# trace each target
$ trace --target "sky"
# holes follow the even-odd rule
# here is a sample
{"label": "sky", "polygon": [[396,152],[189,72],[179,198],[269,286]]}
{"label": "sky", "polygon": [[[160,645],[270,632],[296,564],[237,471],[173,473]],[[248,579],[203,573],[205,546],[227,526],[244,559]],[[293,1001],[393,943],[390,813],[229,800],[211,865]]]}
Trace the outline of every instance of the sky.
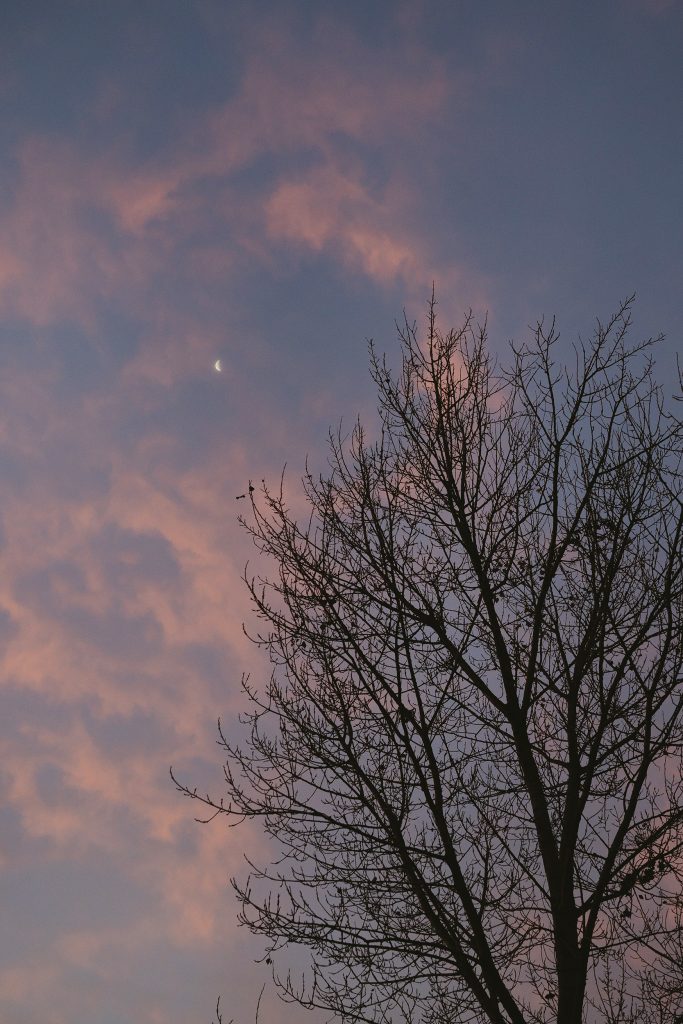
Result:
{"label": "sky", "polygon": [[[503,362],[510,340],[523,341],[538,318],[557,316],[565,351],[635,292],[633,336],[667,335],[656,354],[658,378],[672,391],[682,331],[683,4],[679,0],[521,1],[356,0],[6,0],[0,7],[0,492],[0,1021],[12,1024],[209,1024],[219,994],[228,1017],[249,1023],[268,971],[255,940],[240,928],[228,879],[264,849],[257,827],[195,824],[195,806],[175,790],[168,771],[220,796],[222,768],[215,721],[236,730],[242,672],[264,681],[269,665],[242,633],[251,613],[241,576],[253,553],[238,518],[249,481],[277,483],[284,464],[293,509],[302,507],[298,482],[306,464],[324,471],[327,428],[375,415],[366,341],[397,361],[396,319],[423,322],[433,282],[442,327],[456,326],[469,308],[488,320],[491,348]],[[281,1006],[267,983],[261,1008],[261,1024],[302,1019]]]}

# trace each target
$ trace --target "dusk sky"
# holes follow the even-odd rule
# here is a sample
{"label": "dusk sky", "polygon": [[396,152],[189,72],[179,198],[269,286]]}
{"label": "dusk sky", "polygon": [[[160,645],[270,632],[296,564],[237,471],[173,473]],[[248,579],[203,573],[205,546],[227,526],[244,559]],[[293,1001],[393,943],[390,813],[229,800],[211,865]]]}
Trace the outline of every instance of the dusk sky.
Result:
{"label": "dusk sky", "polygon": [[[503,361],[510,339],[522,341],[538,318],[557,316],[565,349],[636,291],[633,337],[665,333],[656,374],[671,393],[682,333],[683,5],[679,0],[586,0],[582,2],[315,0],[5,0],[0,6],[0,648],[2,659],[0,729],[0,1022],[11,1024],[209,1024],[219,994],[227,1017],[249,1024],[268,968],[254,963],[261,948],[236,922],[237,906],[227,882],[263,845],[257,828],[194,824],[195,806],[173,788],[167,769],[219,796],[222,774],[215,720],[234,731],[243,672],[263,681],[270,666],[242,635],[251,613],[241,578],[251,547],[237,520],[249,481],[277,483],[284,463],[295,509],[306,456],[313,471],[325,470],[327,427],[375,415],[366,340],[397,360],[395,319],[423,320],[434,281],[442,327],[458,324],[469,307],[488,322],[492,349]],[[302,1019],[281,1007],[270,984],[264,993],[260,1024]]]}

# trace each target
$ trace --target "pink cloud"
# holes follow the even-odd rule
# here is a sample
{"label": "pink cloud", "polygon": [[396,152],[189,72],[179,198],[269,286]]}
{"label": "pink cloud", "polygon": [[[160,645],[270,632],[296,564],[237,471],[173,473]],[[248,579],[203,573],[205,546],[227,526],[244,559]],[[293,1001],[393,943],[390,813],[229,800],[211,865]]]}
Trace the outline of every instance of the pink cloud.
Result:
{"label": "pink cloud", "polygon": [[73,147],[55,140],[33,139],[23,143],[20,151],[18,184],[0,217],[0,313],[21,318],[41,328],[60,320],[78,320],[93,328],[96,303],[103,298],[115,295],[139,275],[147,277],[151,269],[151,253],[134,244],[119,249],[96,216],[106,211],[106,193],[115,172],[106,161],[81,154]]}
{"label": "pink cloud", "polygon": [[[86,344],[102,350],[99,308],[104,301],[140,320],[140,340],[106,381],[83,394],[60,397],[59,353],[42,349],[32,365],[12,367],[0,380],[0,444],[24,472],[3,503],[4,547],[0,602],[14,628],[1,653],[8,700],[29,708],[2,748],[9,805],[19,817],[23,838],[54,856],[85,863],[108,852],[155,901],[152,918],[120,929],[69,929],[52,948],[0,977],[0,984],[21,1003],[38,978],[45,992],[58,991],[60,971],[101,969],[102,962],[167,940],[182,948],[234,939],[216,894],[246,847],[256,852],[256,834],[242,832],[232,845],[220,825],[188,840],[193,808],[179,798],[165,774],[170,761],[190,777],[217,759],[214,718],[241,706],[237,680],[254,655],[240,625],[251,616],[240,573],[253,551],[236,521],[235,496],[252,476],[279,480],[280,465],[268,439],[288,437],[297,445],[286,409],[261,409],[252,431],[236,437],[214,435],[185,462],[179,454],[183,440],[154,418],[183,386],[209,379],[214,358],[225,359],[226,398],[244,409],[253,404],[253,379],[243,365],[244,338],[221,324],[222,309],[203,308],[184,312],[173,293],[156,290],[157,277],[195,283],[230,281],[243,253],[266,264],[295,249],[332,256],[343,270],[423,301],[434,276],[457,284],[465,272],[454,263],[441,267],[419,218],[419,198],[393,166],[381,186],[369,184],[360,159],[349,159],[345,139],[371,149],[378,134],[390,147],[434,120],[450,100],[444,68],[409,52],[377,56],[328,26],[320,29],[310,60],[293,38],[271,28],[250,59],[238,94],[180,135],[171,157],[135,166],[116,149],[98,153],[51,138],[25,140],[19,150],[17,184],[0,213],[0,313],[39,329],[67,321],[87,327]],[[259,189],[244,195],[231,176],[257,157],[273,157],[273,173]],[[119,750],[115,730],[130,734],[141,719],[145,737]],[[254,359],[267,357],[266,343],[249,339]],[[46,797],[43,778],[52,771],[59,777]],[[208,223],[219,237],[197,242]],[[321,406],[312,386],[304,401]],[[143,425],[129,438],[127,428],[135,419]],[[302,164],[292,174],[290,156]]]}
{"label": "pink cloud", "polygon": [[[240,626],[249,615],[247,596],[239,578],[252,549],[236,521],[235,480],[245,484],[256,456],[263,473],[280,471],[254,450],[259,440],[229,439],[201,451],[187,467],[177,465],[177,440],[161,430],[144,430],[125,451],[111,445],[111,438],[134,410],[147,410],[160,400],[158,389],[172,387],[176,377],[211,373],[206,360],[213,343],[191,333],[172,355],[173,379],[158,380],[136,359],[108,381],[108,391],[61,404],[50,362],[6,370],[0,381],[0,441],[4,457],[21,462],[27,471],[3,504],[3,572],[0,578],[0,606],[13,627],[0,653],[7,701],[38,695],[45,703],[45,714],[26,716],[4,741],[3,766],[8,775],[8,803],[18,811],[25,835],[78,857],[95,847],[126,854],[126,834],[120,828],[120,815],[133,813],[145,841],[173,845],[192,813],[175,792],[166,773],[170,762],[182,766],[214,751],[216,716],[240,702],[237,681],[252,652]],[[163,739],[128,749],[124,758],[98,740],[98,732],[117,720],[125,724],[142,714]],[[179,867],[169,852],[169,879],[159,890],[198,932],[209,927],[201,910],[208,886],[182,886],[171,900]],[[79,450],[78,472],[82,477],[106,458],[108,471],[102,487],[80,489],[64,481],[66,454]],[[57,766],[69,800],[44,800],[39,785],[42,770]],[[263,430],[284,431],[275,410],[261,424]],[[53,724],[50,707],[59,712],[59,725]]]}
{"label": "pink cloud", "polygon": [[429,268],[424,263],[424,253],[417,250],[406,229],[397,224],[395,215],[400,209],[400,202],[373,199],[357,178],[344,174],[334,166],[314,170],[308,177],[282,183],[270,198],[266,207],[268,229],[274,239],[302,244],[315,251],[334,250],[348,266],[382,284],[400,283],[414,287],[429,278]]}
{"label": "pink cloud", "polygon": [[[316,153],[328,175],[340,177],[335,140],[345,137],[372,145],[381,132],[384,146],[420,130],[441,112],[450,93],[444,68],[412,53],[388,54],[382,63],[369,50],[364,59],[360,41],[328,25],[319,29],[315,47],[306,51],[280,28],[265,30],[247,66],[241,87],[235,97],[190,127],[178,141],[172,158],[132,167],[115,151],[95,154],[55,139],[32,138],[21,145],[17,186],[0,219],[0,311],[42,327],[57,320],[78,319],[92,327],[96,302],[103,297],[124,296],[140,312],[150,297],[144,285],[163,268],[207,216],[224,223],[236,245],[267,255],[267,236],[255,237],[263,230],[259,210],[267,195],[244,198],[229,185],[229,176],[262,154]],[[376,240],[357,236],[349,248],[365,255],[361,261],[379,281],[379,266],[389,258],[404,264],[406,257],[395,251],[398,241],[387,238],[379,255]],[[202,246],[196,244],[187,265],[207,272],[215,259],[216,251],[202,255]],[[219,194],[206,201],[201,198],[202,182],[220,182]],[[281,204],[279,189],[287,189],[286,181],[275,188],[274,206]]]}
{"label": "pink cloud", "polygon": [[313,169],[306,177],[283,182],[272,195],[266,207],[268,230],[274,240],[298,245],[317,252],[330,252],[352,271],[366,276],[381,285],[398,287],[407,300],[422,307],[435,281],[444,308],[457,307],[457,316],[461,317],[463,304],[486,308],[486,284],[464,265],[439,263],[430,249],[429,239],[415,230],[416,200],[410,187],[392,183],[379,198],[374,196],[357,173],[343,172],[336,166]]}

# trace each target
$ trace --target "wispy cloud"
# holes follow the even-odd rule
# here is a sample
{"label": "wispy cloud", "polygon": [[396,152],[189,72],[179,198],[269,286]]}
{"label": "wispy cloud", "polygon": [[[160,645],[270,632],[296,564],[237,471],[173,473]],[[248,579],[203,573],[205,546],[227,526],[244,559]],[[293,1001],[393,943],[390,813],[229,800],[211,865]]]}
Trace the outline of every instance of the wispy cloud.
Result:
{"label": "wispy cloud", "polygon": [[[386,53],[382,61],[353,36],[327,24],[305,48],[289,32],[273,26],[261,34],[235,95],[180,134],[171,153],[137,166],[114,144],[110,152],[91,152],[86,146],[59,138],[32,138],[21,143],[15,189],[0,218],[0,309],[41,327],[58,320],[80,319],[92,329],[99,301],[126,298],[141,315],[151,281],[182,255],[187,272],[206,270],[218,248],[233,260],[241,249],[270,258],[270,232],[283,224],[283,203],[297,201],[308,226],[301,226],[301,240],[320,245],[321,230],[328,242],[338,235],[343,258],[379,282],[406,277],[410,234],[405,225],[394,238],[388,231],[344,224],[340,202],[354,202],[356,222],[368,211],[379,221],[386,203],[355,172],[344,171],[354,147],[363,146],[368,166],[376,159],[380,146],[397,161],[406,134],[414,145],[448,102],[457,102],[442,64],[409,53]],[[256,161],[270,161],[260,189],[235,178]],[[330,199],[334,210],[322,225],[319,206]],[[206,237],[209,220],[220,234],[219,246]],[[295,185],[310,165],[309,185]],[[295,193],[297,188],[308,189],[308,196]],[[395,168],[386,171],[391,183]]]}
{"label": "wispy cloud", "polygon": [[[378,55],[352,34],[323,23],[305,46],[276,20],[254,37],[241,80],[230,97],[183,126],[162,156],[138,160],[118,138],[95,150],[83,139],[32,135],[18,145],[13,186],[0,209],[0,313],[22,333],[22,354],[5,361],[0,387],[0,459],[11,485],[3,504],[3,573],[0,582],[0,642],[11,728],[3,736],[4,793],[17,841],[3,851],[6,869],[18,872],[28,849],[38,862],[80,864],[86,901],[94,900],[99,877],[87,871],[104,856],[144,898],[145,915],[130,912],[121,925],[104,927],[92,920],[55,922],[26,961],[0,968],[0,984],[11,1005],[27,1000],[37,984],[44,991],[41,1013],[69,975],[87,978],[79,1007],[92,1006],[114,963],[161,942],[196,951],[226,934],[224,911],[214,897],[245,846],[231,847],[221,829],[197,830],[167,776],[170,761],[199,779],[220,785],[220,773],[211,767],[216,715],[238,702],[238,679],[249,658],[241,624],[249,612],[239,579],[249,548],[235,521],[236,498],[255,471],[273,478],[278,471],[278,449],[268,451],[268,439],[291,432],[292,412],[285,402],[260,408],[249,434],[234,427],[252,403],[259,342],[253,338],[249,356],[239,329],[225,327],[225,288],[235,289],[245,262],[268,269],[304,250],[332,258],[342,275],[360,276],[382,287],[423,288],[436,271],[434,258],[416,217],[415,189],[401,171],[400,151],[407,132],[416,140],[454,98],[443,64],[411,51]],[[73,1023],[74,1006],[68,999],[49,1021]],[[225,363],[220,378],[210,370],[219,354]],[[152,1001],[137,1019],[156,1020]],[[121,82],[109,102],[127,96]]]}
{"label": "wispy cloud", "polygon": [[[50,1024],[108,1019],[97,1007],[103,991],[128,990],[118,1019],[178,1024],[198,1014],[178,1001],[171,1019],[155,985],[174,984],[173,965],[188,957],[197,971],[212,945],[238,943],[221,887],[260,840],[247,830],[233,843],[221,827],[200,829],[167,778],[171,762],[189,782],[221,787],[214,719],[240,706],[239,679],[253,660],[242,626],[250,611],[240,577],[251,548],[236,521],[249,480],[278,480],[284,447],[309,448],[300,418],[326,414],[334,384],[296,369],[296,400],[278,380],[262,381],[275,348],[252,315],[268,283],[274,292],[299,260],[329,265],[351,300],[363,287],[421,309],[435,279],[446,318],[468,304],[488,306],[488,280],[452,246],[453,256],[423,214],[443,125],[457,123],[477,80],[416,43],[406,4],[394,39],[380,46],[335,21],[320,19],[301,34],[279,14],[246,30],[242,71],[198,112],[180,112],[163,147],[141,149],[124,133],[93,144],[87,134],[31,133],[17,142],[11,184],[0,204],[0,308],[6,345],[0,352],[0,472],[3,478],[0,593],[0,657],[5,689],[2,739],[4,817],[0,856],[22,894],[29,891],[28,872],[61,871],[61,894],[49,910],[22,901],[31,949],[11,950],[0,966],[0,990],[18,1024],[23,1005]],[[101,119],[144,100],[120,77],[82,107]],[[231,5],[208,5],[219,22]],[[214,986],[224,963],[216,953]]]}

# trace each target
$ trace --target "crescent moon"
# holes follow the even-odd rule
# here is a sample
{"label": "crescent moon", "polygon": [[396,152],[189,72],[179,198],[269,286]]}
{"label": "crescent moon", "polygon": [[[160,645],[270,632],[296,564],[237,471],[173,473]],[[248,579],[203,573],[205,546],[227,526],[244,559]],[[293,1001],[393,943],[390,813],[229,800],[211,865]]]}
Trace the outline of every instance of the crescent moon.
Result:
{"label": "crescent moon", "polygon": [[216,360],[214,364],[214,368],[216,372],[222,372],[222,363],[220,358]]}

